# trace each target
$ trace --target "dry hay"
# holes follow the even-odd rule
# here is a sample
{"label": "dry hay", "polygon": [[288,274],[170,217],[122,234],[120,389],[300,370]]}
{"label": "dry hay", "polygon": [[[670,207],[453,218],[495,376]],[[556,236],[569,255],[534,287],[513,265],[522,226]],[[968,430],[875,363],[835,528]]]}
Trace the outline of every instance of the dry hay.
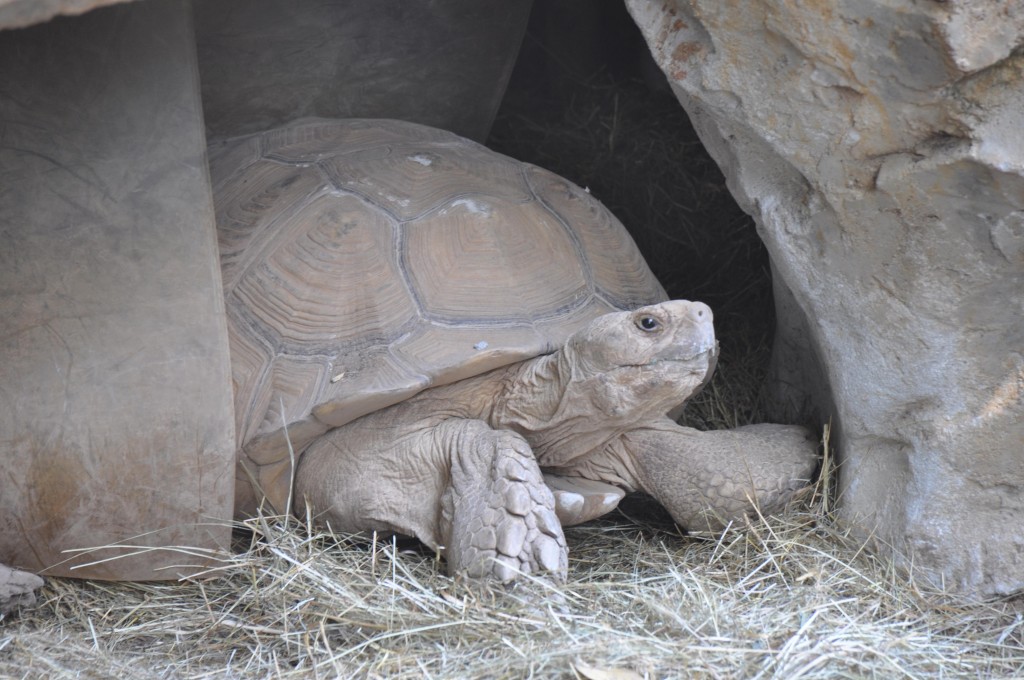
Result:
{"label": "dry hay", "polygon": [[[964,603],[919,585],[887,561],[872,556],[838,528],[829,515],[826,488],[819,484],[813,499],[783,515],[717,534],[681,535],[671,522],[638,510],[643,498],[609,519],[567,530],[571,551],[569,579],[565,585],[527,581],[508,591],[453,582],[433,556],[394,542],[333,535],[271,518],[252,519],[238,536],[243,551],[216,556],[220,565],[204,578],[178,583],[108,583],[49,578],[38,607],[7,619],[0,629],[0,676],[13,678],[336,677],[439,678],[647,678],[1024,677],[1024,614],[1019,602]],[[631,521],[634,510],[648,519]]]}

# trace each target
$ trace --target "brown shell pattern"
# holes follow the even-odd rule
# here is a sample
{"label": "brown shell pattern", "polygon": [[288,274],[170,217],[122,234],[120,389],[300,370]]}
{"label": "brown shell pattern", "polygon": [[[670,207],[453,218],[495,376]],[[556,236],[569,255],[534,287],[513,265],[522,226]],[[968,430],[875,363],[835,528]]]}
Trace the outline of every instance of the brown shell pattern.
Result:
{"label": "brown shell pattern", "polygon": [[624,228],[609,211],[582,189],[545,170],[510,159],[450,133],[410,123],[387,120],[305,120],[283,128],[214,145],[210,157],[231,350],[238,441],[254,469],[289,460],[283,425],[296,452],[328,429],[407,398],[428,387],[444,384],[555,350],[573,331],[598,314],[660,301],[666,297]]}

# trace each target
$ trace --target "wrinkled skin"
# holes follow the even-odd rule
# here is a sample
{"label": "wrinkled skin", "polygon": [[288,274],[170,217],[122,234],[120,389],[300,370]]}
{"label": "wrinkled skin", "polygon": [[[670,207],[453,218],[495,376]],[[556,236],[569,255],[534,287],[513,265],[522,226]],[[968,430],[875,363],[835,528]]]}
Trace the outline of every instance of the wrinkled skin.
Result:
{"label": "wrinkled skin", "polygon": [[10,568],[0,563],[0,616],[22,607],[29,607],[35,603],[35,591],[44,585],[43,579],[34,574]]}
{"label": "wrinkled skin", "polygon": [[600,317],[576,333],[556,352],[423,393],[327,433],[304,453],[295,476],[298,511],[307,510],[336,530],[395,532],[413,536],[446,555],[450,573],[507,582],[522,574],[545,572],[564,578],[568,553],[562,529],[612,510],[625,491],[644,490],[664,505],[678,523],[687,528],[714,528],[748,513],[773,511],[809,482],[815,463],[815,444],[801,427],[762,425],[717,432],[701,432],[677,425],[664,415],[697,392],[710,377],[717,354],[711,310],[701,303],[677,300]]}

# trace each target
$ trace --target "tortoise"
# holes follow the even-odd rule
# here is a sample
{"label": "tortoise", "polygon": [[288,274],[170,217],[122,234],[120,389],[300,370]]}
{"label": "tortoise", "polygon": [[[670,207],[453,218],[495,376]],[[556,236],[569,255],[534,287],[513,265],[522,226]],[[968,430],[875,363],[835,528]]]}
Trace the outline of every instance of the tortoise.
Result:
{"label": "tortoise", "polygon": [[711,310],[700,302],[669,300],[625,229],[590,193],[543,169],[513,160],[448,132],[402,121],[305,119],[277,129],[211,145],[210,157],[231,355],[239,454],[235,513],[308,513],[337,531],[383,531],[412,536],[446,556],[449,573],[508,582],[530,572],[565,577],[568,559],[563,527],[609,512],[627,491],[646,491],[686,528],[714,528],[750,512],[773,512],[810,481],[816,447],[802,427],[763,425],[705,433],[678,425],[667,416],[709,381],[718,353]]}

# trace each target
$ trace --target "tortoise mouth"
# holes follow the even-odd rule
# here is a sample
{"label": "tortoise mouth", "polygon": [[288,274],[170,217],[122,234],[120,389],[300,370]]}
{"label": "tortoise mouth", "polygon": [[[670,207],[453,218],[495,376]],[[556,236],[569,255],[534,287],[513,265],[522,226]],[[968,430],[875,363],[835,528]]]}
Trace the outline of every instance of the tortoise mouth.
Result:
{"label": "tortoise mouth", "polygon": [[657,356],[644,363],[626,364],[619,366],[617,370],[633,369],[643,369],[681,367],[685,366],[691,372],[708,372],[710,367],[715,365],[718,354],[718,343],[716,342],[711,346],[695,350],[677,352],[667,355]]}
{"label": "tortoise mouth", "polygon": [[670,362],[692,362],[706,355],[709,360],[715,360],[719,352],[719,346],[717,340],[713,340],[708,344],[701,345],[697,347],[675,347],[674,350],[653,358],[644,364],[638,364],[635,366],[650,366]]}

